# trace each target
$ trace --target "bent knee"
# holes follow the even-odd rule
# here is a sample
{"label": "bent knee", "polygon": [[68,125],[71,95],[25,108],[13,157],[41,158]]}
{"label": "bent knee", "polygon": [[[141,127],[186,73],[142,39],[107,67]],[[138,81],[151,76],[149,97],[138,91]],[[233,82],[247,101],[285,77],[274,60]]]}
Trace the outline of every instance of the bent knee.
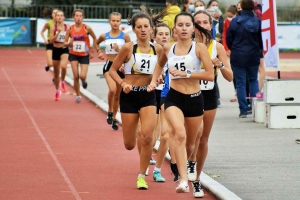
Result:
{"label": "bent knee", "polygon": [[124,145],[127,150],[131,150],[135,148],[135,144],[131,143],[124,143]]}

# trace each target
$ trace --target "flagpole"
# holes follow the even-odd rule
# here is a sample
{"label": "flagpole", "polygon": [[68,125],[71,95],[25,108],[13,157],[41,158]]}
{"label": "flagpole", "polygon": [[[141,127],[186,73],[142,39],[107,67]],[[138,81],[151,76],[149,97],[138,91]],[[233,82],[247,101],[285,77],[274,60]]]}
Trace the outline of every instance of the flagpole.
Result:
{"label": "flagpole", "polygon": [[[275,25],[274,23],[275,34],[276,32],[275,37],[276,35],[275,39],[277,45],[278,44],[277,31],[277,9],[276,0],[273,0],[273,7],[274,19]],[[278,71],[277,70],[278,79],[281,79],[280,68],[280,63],[279,52],[279,48],[277,48],[277,56],[276,54],[278,63],[277,69]]]}

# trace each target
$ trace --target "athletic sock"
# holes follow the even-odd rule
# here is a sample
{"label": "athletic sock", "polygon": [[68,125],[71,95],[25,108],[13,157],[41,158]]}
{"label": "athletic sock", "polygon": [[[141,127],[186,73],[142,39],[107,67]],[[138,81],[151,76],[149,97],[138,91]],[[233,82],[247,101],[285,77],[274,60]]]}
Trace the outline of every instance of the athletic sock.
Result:
{"label": "athletic sock", "polygon": [[145,179],[145,174],[138,174],[138,177],[140,177],[144,179]]}
{"label": "athletic sock", "polygon": [[156,171],[160,172],[161,170],[161,168],[154,167],[154,171]]}

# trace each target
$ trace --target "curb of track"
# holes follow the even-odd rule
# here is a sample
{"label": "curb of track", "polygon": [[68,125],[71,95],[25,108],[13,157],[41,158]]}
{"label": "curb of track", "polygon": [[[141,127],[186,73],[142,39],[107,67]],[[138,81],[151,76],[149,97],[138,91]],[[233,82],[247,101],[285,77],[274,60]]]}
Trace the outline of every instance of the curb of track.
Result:
{"label": "curb of track", "polygon": [[[215,195],[218,199],[223,200],[241,200],[241,198],[239,197],[224,186],[213,179],[207,175],[203,172],[201,172],[200,179],[201,183],[205,189],[206,188],[210,192]],[[101,109],[105,112],[109,111],[108,110],[108,104],[104,101],[93,94],[89,91],[80,86],[80,90],[81,94],[88,98],[89,100],[93,102]],[[74,86],[73,81],[68,75],[66,75],[65,80],[69,85]],[[118,112],[116,116],[116,120],[121,124],[122,124],[121,116],[119,112]],[[156,142],[156,144],[153,148],[156,152],[159,146],[159,142]],[[170,161],[170,156],[168,153],[165,158],[169,161]]]}

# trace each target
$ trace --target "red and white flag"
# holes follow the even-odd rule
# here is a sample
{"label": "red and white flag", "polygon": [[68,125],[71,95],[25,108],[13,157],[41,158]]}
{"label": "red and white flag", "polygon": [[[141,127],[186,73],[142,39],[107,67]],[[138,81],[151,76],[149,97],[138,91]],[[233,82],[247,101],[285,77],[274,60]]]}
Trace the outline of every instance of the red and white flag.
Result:
{"label": "red and white flag", "polygon": [[264,49],[264,55],[266,66],[266,67],[273,68],[277,68],[279,72],[280,71],[279,60],[279,54],[277,38],[277,21],[276,4],[276,0],[262,0],[262,37]]}

